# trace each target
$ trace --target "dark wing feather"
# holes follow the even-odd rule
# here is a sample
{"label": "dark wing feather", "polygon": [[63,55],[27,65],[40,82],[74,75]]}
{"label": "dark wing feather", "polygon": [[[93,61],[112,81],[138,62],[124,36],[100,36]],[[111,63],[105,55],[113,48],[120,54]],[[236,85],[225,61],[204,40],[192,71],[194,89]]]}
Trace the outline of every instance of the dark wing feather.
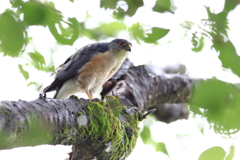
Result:
{"label": "dark wing feather", "polygon": [[62,69],[57,72],[55,79],[50,85],[43,90],[44,93],[52,91],[57,89],[59,91],[62,86],[64,83],[65,82],[70,79],[77,75],[80,72],[78,72],[86,63],[90,61],[90,60],[93,55],[106,52],[108,49],[108,43],[95,43],[84,47],[80,49],[74,54],[71,56],[65,61],[63,66]]}

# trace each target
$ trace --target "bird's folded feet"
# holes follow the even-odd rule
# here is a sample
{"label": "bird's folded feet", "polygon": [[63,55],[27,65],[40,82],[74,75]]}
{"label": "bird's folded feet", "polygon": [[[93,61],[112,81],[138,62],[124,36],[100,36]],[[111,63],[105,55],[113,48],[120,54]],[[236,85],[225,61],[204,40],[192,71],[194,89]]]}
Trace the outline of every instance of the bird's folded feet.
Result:
{"label": "bird's folded feet", "polygon": [[39,96],[40,99],[46,99],[46,93],[40,93]]}

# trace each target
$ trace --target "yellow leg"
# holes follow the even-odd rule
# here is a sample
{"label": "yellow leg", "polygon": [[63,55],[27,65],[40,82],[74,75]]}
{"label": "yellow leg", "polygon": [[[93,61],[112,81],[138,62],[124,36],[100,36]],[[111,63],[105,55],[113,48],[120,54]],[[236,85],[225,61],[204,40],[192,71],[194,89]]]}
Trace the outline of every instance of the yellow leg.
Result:
{"label": "yellow leg", "polygon": [[86,91],[86,93],[90,100],[94,99],[93,98],[92,94],[88,91]]}

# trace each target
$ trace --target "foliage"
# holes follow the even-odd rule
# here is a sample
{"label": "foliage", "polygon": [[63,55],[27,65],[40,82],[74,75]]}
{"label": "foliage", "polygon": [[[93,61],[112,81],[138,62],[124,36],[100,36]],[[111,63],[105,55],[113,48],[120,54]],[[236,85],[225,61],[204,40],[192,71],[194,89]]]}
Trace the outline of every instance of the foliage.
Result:
{"label": "foliage", "polygon": [[141,131],[140,135],[144,144],[147,144],[155,146],[156,150],[156,152],[161,152],[169,156],[168,151],[167,151],[165,143],[161,142],[156,142],[152,140],[151,132],[149,128],[149,126],[144,126],[142,131]]}
{"label": "foliage", "polygon": [[[206,117],[209,122],[211,122],[216,132],[221,133],[229,134],[235,133],[240,130],[240,126],[237,120],[240,114],[240,109],[239,107],[240,103],[239,98],[240,94],[240,90],[233,85],[217,80],[209,80],[202,82],[199,87],[196,87],[196,89],[193,94],[194,94],[193,98],[191,100],[191,110],[196,113]],[[209,88],[211,88],[211,92],[209,92]]]}
{"label": "foliage", "polygon": [[[100,7],[112,12],[114,20],[111,22],[101,22],[98,27],[89,29],[85,27],[85,22],[79,22],[75,17],[69,17],[65,21],[61,12],[55,8],[54,3],[46,1],[42,2],[35,0],[10,0],[12,8],[6,9],[4,13],[0,14],[0,53],[2,52],[4,56],[22,58],[27,56],[31,64],[35,69],[47,72],[53,71],[54,67],[52,64],[46,64],[43,54],[35,50],[28,53],[25,52],[26,47],[31,44],[31,37],[28,37],[28,29],[32,26],[39,26],[47,28],[59,44],[64,45],[72,45],[81,35],[90,39],[99,40],[109,37],[116,37],[120,31],[127,31],[135,41],[142,44],[147,43],[157,44],[160,39],[168,35],[170,29],[157,27],[153,27],[145,30],[145,26],[139,22],[135,23],[128,27],[123,21],[129,17],[134,17],[138,9],[144,5],[143,0],[100,0]],[[200,83],[196,88],[190,103],[190,109],[193,113],[198,114],[206,118],[212,125],[217,133],[230,135],[240,130],[239,121],[240,110],[239,108],[240,102],[238,99],[240,93],[237,85],[227,83],[214,79]],[[203,50],[206,39],[210,39],[212,43],[212,48],[216,50],[219,54],[219,59],[225,69],[229,69],[238,76],[240,76],[240,59],[233,44],[230,40],[227,33],[228,27],[228,22],[227,17],[229,12],[233,10],[240,2],[236,0],[226,0],[223,10],[217,14],[213,13],[210,8],[206,7],[208,18],[202,20],[202,26],[186,20],[182,27],[186,29],[186,32],[191,34],[192,51],[197,53]],[[168,12],[174,14],[176,8],[171,0],[157,0],[152,9],[152,11],[161,13]],[[219,153],[219,159],[223,159],[226,153],[220,147],[215,147],[205,151],[199,158],[201,160],[205,159],[211,154]],[[148,142],[151,135],[149,129],[146,125],[141,133],[144,144]],[[17,66],[25,79],[29,79],[30,76],[27,70],[28,66],[20,64]],[[155,144],[157,151],[161,151],[168,155],[164,143]],[[234,153],[234,147],[226,159],[230,160]],[[191,33],[193,27],[198,27],[198,32]],[[127,6],[127,9],[118,4],[123,1]],[[35,82],[30,82],[29,85],[35,84]],[[70,0],[73,4],[74,0]]]}
{"label": "foliage", "polygon": [[169,12],[174,13],[175,8],[173,4],[171,4],[171,0],[157,0],[155,6],[153,7],[153,11],[159,12],[161,13],[165,12]]}
{"label": "foliage", "polygon": [[226,153],[223,148],[216,146],[211,148],[210,148],[204,151],[200,156],[198,160],[211,160],[209,159],[218,160],[232,160],[234,155],[234,146],[232,146],[230,147],[230,151],[228,155],[226,157]]}
{"label": "foliage", "polygon": [[29,76],[28,72],[23,69],[22,65],[19,64],[18,67],[20,71],[26,80],[30,77]]}
{"label": "foliage", "polygon": [[223,160],[225,156],[226,153],[225,152],[223,149],[224,148],[218,147],[213,147],[209,149],[208,149],[201,154],[199,158],[199,160],[207,160],[211,159],[218,160]]}

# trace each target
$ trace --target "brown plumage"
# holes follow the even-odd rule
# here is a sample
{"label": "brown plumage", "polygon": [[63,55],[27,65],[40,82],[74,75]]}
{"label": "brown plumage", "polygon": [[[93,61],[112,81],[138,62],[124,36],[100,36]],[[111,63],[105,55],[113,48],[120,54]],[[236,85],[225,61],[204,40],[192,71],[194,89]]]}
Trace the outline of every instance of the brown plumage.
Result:
{"label": "brown plumage", "polygon": [[56,90],[56,94],[55,94],[54,98],[61,99],[65,99],[69,96],[78,92],[84,92],[88,95],[89,99],[93,99],[92,93],[93,94],[110,78],[115,74],[131,50],[131,43],[123,39],[116,39],[108,43],[97,43],[88,45],[77,51],[77,53],[73,55],[66,60],[64,64],[60,65],[57,69],[56,77],[52,84],[45,88],[43,92],[44,93],[54,90]]}

